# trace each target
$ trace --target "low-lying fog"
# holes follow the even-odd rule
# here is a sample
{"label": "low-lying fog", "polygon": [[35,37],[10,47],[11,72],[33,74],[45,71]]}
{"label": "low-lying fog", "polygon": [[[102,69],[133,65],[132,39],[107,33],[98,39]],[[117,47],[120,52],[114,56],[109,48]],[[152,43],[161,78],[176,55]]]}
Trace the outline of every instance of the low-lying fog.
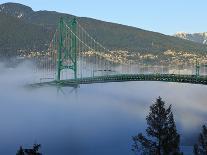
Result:
{"label": "low-lying fog", "polygon": [[69,87],[60,88],[52,87],[43,87],[31,89],[24,85],[32,82],[34,78],[31,69],[30,63],[19,64],[16,68],[6,68],[2,63],[0,66],[0,154],[9,155],[15,154],[21,144],[25,148],[29,148],[35,143],[39,143],[42,145],[41,152],[45,155],[55,155],[59,154],[64,155],[111,155],[131,155],[131,143],[132,145],[131,137],[139,132],[144,132],[146,126],[146,122],[145,118],[149,111],[149,107],[158,96],[161,96],[167,105],[172,104],[174,114],[178,130],[181,135],[181,142],[183,146],[193,145],[198,133],[201,129],[201,125],[207,124],[207,86],[201,85],[155,82],[131,82],[82,85],[77,90]]}

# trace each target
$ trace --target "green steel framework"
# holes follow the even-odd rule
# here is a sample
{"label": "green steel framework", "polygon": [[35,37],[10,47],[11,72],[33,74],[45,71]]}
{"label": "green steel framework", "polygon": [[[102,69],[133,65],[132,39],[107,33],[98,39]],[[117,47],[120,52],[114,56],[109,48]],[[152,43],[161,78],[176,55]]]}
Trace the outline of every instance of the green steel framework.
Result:
{"label": "green steel framework", "polygon": [[30,86],[44,86],[48,85],[61,86],[65,86],[78,87],[79,84],[85,84],[100,83],[117,82],[136,81],[155,81],[172,82],[183,83],[200,84],[207,85],[207,76],[201,76],[197,77],[196,75],[185,75],[165,74],[120,74],[118,75],[114,75],[100,76],[81,78],[77,78],[76,80],[72,79],[66,80],[55,81],[40,83],[33,84]]}
{"label": "green steel framework", "polygon": [[200,75],[200,65],[197,59],[196,60],[196,77],[199,77]]}
{"label": "green steel framework", "polygon": [[[61,17],[59,23],[59,30],[58,49],[57,60],[57,64],[56,75],[57,73],[56,81],[60,81],[61,79],[61,71],[64,69],[69,69],[73,71],[74,73],[74,78],[76,81],[77,77],[77,42],[76,38],[77,24],[76,18],[73,19],[69,24],[70,28],[72,31],[72,33],[70,37],[71,41],[70,47],[64,47],[64,43],[63,45],[64,39],[65,39],[67,34],[66,35],[66,31],[65,24],[66,24],[65,20]],[[72,63],[73,64],[68,65],[64,65],[63,63],[64,59],[70,59]],[[70,51],[67,51],[68,50]]]}
{"label": "green steel framework", "polygon": [[[77,76],[77,40],[76,36],[77,30],[77,23],[76,18],[75,18],[69,22],[69,26],[72,31],[72,34],[70,39],[71,41],[69,47],[64,47],[64,39],[66,39],[67,32],[66,30],[67,22],[62,18],[60,18],[59,25],[59,34],[58,45],[57,66],[56,71],[57,76],[55,81],[34,84],[31,86],[53,85],[69,86],[76,87],[80,84],[102,83],[111,82],[137,81],[157,81],[174,82],[189,83],[198,84],[202,84],[207,85],[207,76],[201,76],[200,73],[200,65],[198,61],[196,59],[196,74],[194,75],[186,75],[164,74],[118,74],[114,75],[96,76],[91,77],[79,78]],[[61,70],[63,70],[64,69],[69,69],[73,71],[74,73],[74,79],[62,80],[61,79]],[[72,63],[72,64],[68,65],[64,65],[63,61],[66,59],[70,59]],[[64,51],[66,50],[67,52]]]}
{"label": "green steel framework", "polygon": [[63,24],[63,18],[60,18],[59,27],[59,46],[57,47],[59,47],[58,51],[58,55],[57,58],[58,56],[57,63],[57,76],[56,80],[59,81],[60,80],[61,72],[62,68],[61,70],[62,64],[62,55],[63,41],[63,26],[64,22]]}

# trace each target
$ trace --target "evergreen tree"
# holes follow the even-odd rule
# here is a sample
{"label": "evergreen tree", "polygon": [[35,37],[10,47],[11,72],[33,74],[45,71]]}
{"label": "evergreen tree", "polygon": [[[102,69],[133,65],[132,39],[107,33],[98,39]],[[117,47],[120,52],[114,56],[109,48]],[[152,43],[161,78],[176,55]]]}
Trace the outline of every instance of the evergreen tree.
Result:
{"label": "evergreen tree", "polygon": [[148,116],[146,118],[148,127],[147,127],[146,131],[148,138],[147,138],[143,135],[141,133],[136,136],[132,138],[134,143],[132,146],[132,150],[136,153],[140,153],[144,155],[154,154],[159,155],[177,155],[182,154],[180,151],[179,147],[180,143],[180,137],[178,133],[177,132],[175,123],[171,109],[171,105],[167,108],[165,108],[165,102],[163,102],[160,96],[152,106],[150,106],[150,112]]}
{"label": "evergreen tree", "polygon": [[24,151],[21,145],[20,148],[17,152],[16,155],[24,155]]}
{"label": "evergreen tree", "polygon": [[41,146],[41,144],[34,144],[33,147],[33,149],[26,149],[24,150],[26,154],[27,155],[42,155],[40,152],[39,154],[39,150]]}
{"label": "evergreen tree", "polygon": [[35,152],[37,155],[40,148],[41,148],[41,144],[34,144],[33,147],[34,152]]}
{"label": "evergreen tree", "polygon": [[197,155],[207,155],[207,129],[205,125],[204,124],[202,131],[202,133],[200,133],[198,139],[198,143],[194,145],[194,154]]}
{"label": "evergreen tree", "polygon": [[32,149],[23,149],[21,145],[20,148],[17,152],[16,155],[41,155],[43,154],[39,153],[39,150],[41,146],[41,144],[34,144]]}

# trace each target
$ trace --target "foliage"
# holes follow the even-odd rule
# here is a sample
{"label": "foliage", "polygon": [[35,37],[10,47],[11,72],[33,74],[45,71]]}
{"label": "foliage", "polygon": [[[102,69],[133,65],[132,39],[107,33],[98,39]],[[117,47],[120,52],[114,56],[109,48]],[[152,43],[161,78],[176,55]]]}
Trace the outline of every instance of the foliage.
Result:
{"label": "foliage", "polygon": [[152,154],[161,155],[161,154],[166,155],[177,155],[182,154],[180,151],[179,147],[180,141],[180,137],[178,133],[177,132],[176,127],[171,109],[171,105],[167,108],[165,108],[165,102],[159,97],[154,104],[150,106],[150,110],[149,114],[146,118],[148,127],[147,127],[146,131],[148,138],[147,138],[141,133],[140,133],[132,138],[134,143],[132,147],[132,151],[136,153],[140,153],[144,155]]}
{"label": "foliage", "polygon": [[206,155],[207,153],[207,129],[205,125],[202,127],[202,133],[200,133],[198,139],[198,143],[194,145],[194,154],[197,155]]}
{"label": "foliage", "polygon": [[20,148],[17,152],[16,155],[41,155],[43,154],[39,153],[39,150],[41,146],[40,144],[34,144],[32,149],[23,149],[21,145]]}
{"label": "foliage", "polygon": [[48,45],[49,37],[50,36],[48,30],[41,26],[36,25],[28,23],[25,22],[14,17],[10,16],[0,13],[0,52],[1,56],[9,56],[16,55],[18,50],[25,50],[29,51],[33,50],[36,51],[40,51],[46,49]]}
{"label": "foliage", "polygon": [[[22,5],[14,3],[8,3],[0,5],[0,10],[3,6],[5,8],[1,10],[0,21],[0,50],[3,49],[12,48],[10,51],[14,49],[45,49],[44,45],[48,43],[51,39],[51,37],[57,27],[58,19],[62,16],[69,19],[72,19],[73,15],[65,14],[52,11],[34,11],[29,7]],[[159,33],[148,31],[133,27],[112,23],[102,21],[89,18],[82,17],[78,17],[78,21],[95,39],[101,43],[106,47],[113,50],[126,50],[134,52],[148,52],[161,53],[169,49],[177,51],[200,52],[207,52],[207,46],[178,38],[172,36],[164,35]],[[22,19],[16,18],[20,13],[23,14]],[[13,15],[15,19],[11,17]]]}

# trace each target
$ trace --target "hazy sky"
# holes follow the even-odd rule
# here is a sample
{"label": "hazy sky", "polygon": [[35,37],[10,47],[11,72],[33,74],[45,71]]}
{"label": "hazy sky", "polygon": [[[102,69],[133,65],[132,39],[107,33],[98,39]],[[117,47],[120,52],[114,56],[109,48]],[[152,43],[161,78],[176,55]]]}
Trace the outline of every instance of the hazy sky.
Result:
{"label": "hazy sky", "polygon": [[[160,32],[167,34],[173,34],[176,32],[184,31],[193,33],[194,32],[202,32],[207,31],[207,0],[14,0],[11,2],[21,3],[30,6],[35,10],[51,10],[73,14],[79,16],[90,17],[106,21],[114,22],[137,27],[149,30]],[[0,3],[10,2],[7,0],[0,0]]]}

